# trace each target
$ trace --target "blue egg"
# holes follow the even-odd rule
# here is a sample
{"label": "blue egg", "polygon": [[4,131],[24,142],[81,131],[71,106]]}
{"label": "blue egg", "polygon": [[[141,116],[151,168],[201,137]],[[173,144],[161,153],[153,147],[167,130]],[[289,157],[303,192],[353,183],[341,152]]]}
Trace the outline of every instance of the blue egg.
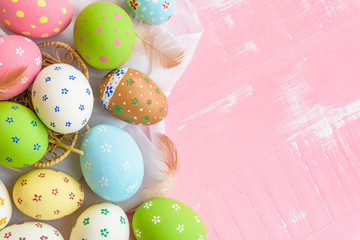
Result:
{"label": "blue egg", "polygon": [[127,6],[131,12],[137,19],[151,24],[158,25],[168,21],[171,18],[174,11],[175,4],[175,0],[125,0]]}
{"label": "blue egg", "polygon": [[144,174],[144,166],[142,154],[136,142],[127,132],[120,128],[112,125],[105,124],[101,124],[91,128],[91,133],[88,133],[84,138],[81,145],[81,149],[85,154],[80,156],[81,169],[86,182],[95,193],[106,200],[114,202],[118,202],[126,200],[133,196],[139,190]]}

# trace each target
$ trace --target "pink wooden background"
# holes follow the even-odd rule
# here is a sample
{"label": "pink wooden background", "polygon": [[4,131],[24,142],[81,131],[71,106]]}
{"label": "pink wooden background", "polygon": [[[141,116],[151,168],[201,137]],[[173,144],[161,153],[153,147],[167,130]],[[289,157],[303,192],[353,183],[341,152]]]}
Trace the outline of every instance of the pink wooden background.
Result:
{"label": "pink wooden background", "polygon": [[267,239],[328,239],[360,239],[360,52],[360,1],[354,0],[198,0],[192,2],[204,26],[204,33],[190,66],[174,88],[169,100],[170,111],[166,121],[168,134],[177,145],[181,162],[176,186],[170,196],[188,204],[198,212],[205,222],[210,240],[225,239],[246,239],[250,240]]}

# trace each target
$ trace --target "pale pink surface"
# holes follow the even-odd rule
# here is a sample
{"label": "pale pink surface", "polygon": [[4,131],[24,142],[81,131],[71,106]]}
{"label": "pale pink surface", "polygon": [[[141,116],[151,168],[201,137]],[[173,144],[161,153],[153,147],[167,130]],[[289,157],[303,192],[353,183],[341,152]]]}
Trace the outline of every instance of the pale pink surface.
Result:
{"label": "pale pink surface", "polygon": [[342,239],[351,240],[360,238],[360,160],[360,86],[360,2],[348,0],[315,1],[303,0],[285,1],[281,0],[255,1],[198,0],[192,2],[204,26],[205,31],[190,66],[173,90],[169,98],[169,113],[166,120],[167,133],[177,145],[180,161],[180,168],[177,178],[177,185],[170,196],[186,203],[199,213],[206,225],[209,239],[310,239]]}

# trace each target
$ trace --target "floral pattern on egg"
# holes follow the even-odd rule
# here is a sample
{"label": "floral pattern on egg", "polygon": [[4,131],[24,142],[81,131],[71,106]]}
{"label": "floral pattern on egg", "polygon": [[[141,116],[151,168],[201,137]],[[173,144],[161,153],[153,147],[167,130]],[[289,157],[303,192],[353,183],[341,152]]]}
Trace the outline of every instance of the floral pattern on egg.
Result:
{"label": "floral pattern on egg", "polygon": [[70,240],[84,239],[91,240],[95,240],[103,238],[106,239],[108,238],[122,240],[128,240],[130,233],[129,226],[129,222],[127,217],[125,213],[118,205],[111,203],[100,203],[92,206],[85,210],[78,218],[74,225],[71,233]]}
{"label": "floral pattern on egg", "polygon": [[37,169],[27,173],[18,179],[14,186],[13,195],[14,202],[18,209],[26,215],[36,219],[47,220],[59,219],[70,214],[82,205],[84,198],[84,191],[81,185],[77,181],[67,174],[56,170],[48,169]]}
{"label": "floral pattern on egg", "polygon": [[24,106],[23,105],[11,102],[0,102],[0,127],[1,131],[0,138],[0,164],[5,166],[18,168],[21,167],[25,167],[35,163],[41,159],[46,152],[48,145],[48,134],[46,128],[35,114],[34,112]]}
{"label": "floral pattern on egg", "polygon": [[66,134],[75,132],[83,128],[88,121],[91,115],[93,107],[93,94],[89,83],[85,76],[78,70],[72,66],[67,64],[53,64],[43,69],[35,80],[32,90],[32,99],[35,111],[44,124],[49,128],[57,132]]}
{"label": "floral pattern on egg", "polygon": [[124,201],[130,198],[137,192],[141,185],[144,173],[144,166],[142,154],[135,140],[127,132],[120,128],[109,124],[100,124],[91,128],[91,132],[86,135],[83,140],[81,145],[81,149],[85,154],[80,156],[80,162],[83,175],[86,182],[95,193],[106,200],[114,202]]}
{"label": "floral pattern on egg", "polygon": [[9,222],[12,215],[12,203],[8,192],[4,184],[0,179],[0,230],[4,228]]}
{"label": "floral pattern on egg", "polygon": [[64,239],[60,232],[52,226],[45,223],[39,222],[20,222],[7,227],[0,232],[0,236],[2,239],[13,240],[26,240],[30,239],[43,240],[64,240]]}
{"label": "floral pattern on egg", "polygon": [[125,0],[126,4],[131,13],[139,20],[152,24],[157,25],[167,22],[171,19],[174,11],[175,4],[175,0]]}
{"label": "floral pattern on egg", "polygon": [[154,198],[142,204],[136,211],[134,215],[132,225],[134,234],[137,240],[145,240],[160,239],[164,240],[177,239],[185,239],[206,240],[207,238],[205,226],[198,215],[189,207],[183,203],[173,199],[165,198]]}
{"label": "floral pattern on egg", "polygon": [[3,76],[11,70],[15,68],[26,67],[24,74],[17,80],[16,84],[9,86],[4,87],[0,85],[0,100],[5,100],[13,97],[19,94],[27,89],[33,81],[39,72],[41,68],[42,58],[40,50],[36,44],[31,40],[25,37],[14,35],[8,35],[6,36],[0,37],[0,76]]}
{"label": "floral pattern on egg", "polygon": [[100,85],[100,97],[104,108],[116,117],[128,123],[139,125],[148,125],[155,124],[161,121],[166,117],[168,110],[167,100],[166,97],[158,85],[146,75],[134,69],[128,68],[121,69],[115,70],[105,76]]}

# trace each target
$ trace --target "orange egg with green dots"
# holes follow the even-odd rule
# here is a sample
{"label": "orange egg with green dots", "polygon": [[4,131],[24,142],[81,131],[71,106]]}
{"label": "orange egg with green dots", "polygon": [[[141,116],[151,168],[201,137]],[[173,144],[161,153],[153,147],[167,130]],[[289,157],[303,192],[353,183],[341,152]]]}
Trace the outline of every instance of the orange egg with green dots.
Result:
{"label": "orange egg with green dots", "polygon": [[104,108],[110,112],[114,116],[126,122],[137,125],[150,125],[155,124],[163,120],[166,116],[168,112],[168,106],[166,97],[164,93],[156,83],[145,74],[137,70],[129,68],[122,68],[109,72],[103,79],[100,85],[100,97]]}
{"label": "orange egg with green dots", "polygon": [[51,37],[58,34],[67,28],[70,23],[73,15],[73,10],[69,0],[29,0],[25,1],[21,0],[0,0],[0,23],[4,25],[7,29],[16,34],[25,36],[36,39]]}

